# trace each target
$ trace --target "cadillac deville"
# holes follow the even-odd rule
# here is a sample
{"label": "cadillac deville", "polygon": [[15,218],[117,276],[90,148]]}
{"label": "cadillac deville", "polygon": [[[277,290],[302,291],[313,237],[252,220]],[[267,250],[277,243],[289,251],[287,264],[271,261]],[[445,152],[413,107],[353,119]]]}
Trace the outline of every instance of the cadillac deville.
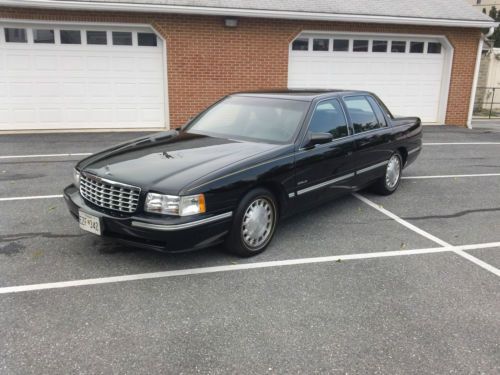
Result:
{"label": "cadillac deville", "polygon": [[127,244],[163,251],[177,252],[201,248],[223,243],[228,250],[241,256],[251,256],[264,251],[272,239],[279,219],[342,195],[368,187],[383,195],[392,194],[399,186],[403,168],[415,161],[422,148],[422,129],[420,119],[415,117],[396,118],[375,94],[357,91],[310,91],[239,93],[227,96],[205,110],[181,128],[142,137],[99,152],[79,162],[74,169],[74,183],[63,191],[70,212],[79,222],[81,228],[95,234],[114,238]]}

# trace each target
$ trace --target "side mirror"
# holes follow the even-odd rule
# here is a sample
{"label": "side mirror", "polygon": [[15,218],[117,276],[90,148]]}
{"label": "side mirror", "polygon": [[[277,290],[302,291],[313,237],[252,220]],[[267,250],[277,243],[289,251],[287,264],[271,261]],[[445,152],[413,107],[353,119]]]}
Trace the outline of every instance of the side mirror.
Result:
{"label": "side mirror", "polygon": [[333,139],[333,135],[330,133],[310,133],[309,132],[307,141],[304,147],[307,148],[312,148],[317,145],[325,144],[331,142]]}

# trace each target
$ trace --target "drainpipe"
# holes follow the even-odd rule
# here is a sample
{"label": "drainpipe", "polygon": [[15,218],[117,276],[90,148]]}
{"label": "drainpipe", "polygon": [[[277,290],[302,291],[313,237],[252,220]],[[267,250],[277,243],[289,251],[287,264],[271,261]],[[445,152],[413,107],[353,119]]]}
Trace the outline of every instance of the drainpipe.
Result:
{"label": "drainpipe", "polygon": [[490,27],[488,33],[481,36],[478,46],[475,69],[472,88],[471,92],[469,112],[468,116],[467,125],[468,129],[472,129],[472,120],[475,100],[479,75],[481,60],[484,39],[492,36],[495,31],[495,27]]}

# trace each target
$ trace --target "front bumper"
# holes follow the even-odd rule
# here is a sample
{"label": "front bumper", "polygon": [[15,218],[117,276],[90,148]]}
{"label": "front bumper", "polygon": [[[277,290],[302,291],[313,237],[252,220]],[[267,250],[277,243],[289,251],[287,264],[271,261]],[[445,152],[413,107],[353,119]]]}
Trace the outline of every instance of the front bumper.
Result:
{"label": "front bumper", "polygon": [[165,217],[153,218],[138,216],[117,217],[100,211],[86,203],[75,186],[71,185],[64,189],[64,198],[72,216],[78,220],[80,210],[97,217],[101,218],[103,226],[102,235],[133,246],[168,252],[179,252],[212,246],[223,241],[230,228],[232,220],[232,212],[227,212],[188,217]]}

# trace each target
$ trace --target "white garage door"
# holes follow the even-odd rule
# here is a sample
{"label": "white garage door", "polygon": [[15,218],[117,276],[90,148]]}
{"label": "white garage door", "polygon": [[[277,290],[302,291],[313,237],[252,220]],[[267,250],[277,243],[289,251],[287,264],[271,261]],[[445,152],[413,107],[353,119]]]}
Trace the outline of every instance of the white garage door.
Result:
{"label": "white garage door", "polygon": [[446,46],[438,39],[407,37],[402,36],[392,37],[372,35],[304,35],[300,36],[291,43],[289,63],[289,88],[327,88],[352,89],[372,91],[378,95],[396,116],[420,116],[425,123],[436,123],[444,120],[444,116],[447,96],[447,88],[445,64],[447,52]]}
{"label": "white garage door", "polygon": [[101,26],[86,27],[67,25],[62,26],[14,24],[0,26],[0,130],[43,129],[136,128],[163,128],[167,126],[164,58],[163,41],[148,28],[116,28]]}

